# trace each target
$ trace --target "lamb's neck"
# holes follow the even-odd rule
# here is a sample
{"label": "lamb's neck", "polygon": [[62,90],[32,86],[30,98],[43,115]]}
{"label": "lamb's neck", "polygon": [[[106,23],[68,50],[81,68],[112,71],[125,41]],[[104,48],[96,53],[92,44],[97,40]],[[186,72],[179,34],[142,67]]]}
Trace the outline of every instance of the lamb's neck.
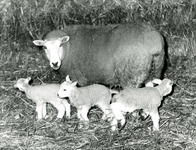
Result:
{"label": "lamb's neck", "polygon": [[155,87],[158,91],[161,97],[163,97],[163,96],[165,92],[165,88],[161,85]]}
{"label": "lamb's neck", "polygon": [[71,99],[69,100],[73,102],[78,100],[80,94],[80,90],[78,88],[74,88],[72,91],[72,92],[69,98]]}
{"label": "lamb's neck", "polygon": [[25,87],[25,91],[24,91],[26,95],[29,99],[31,99],[31,95],[30,92],[33,87],[29,85],[26,85]]}

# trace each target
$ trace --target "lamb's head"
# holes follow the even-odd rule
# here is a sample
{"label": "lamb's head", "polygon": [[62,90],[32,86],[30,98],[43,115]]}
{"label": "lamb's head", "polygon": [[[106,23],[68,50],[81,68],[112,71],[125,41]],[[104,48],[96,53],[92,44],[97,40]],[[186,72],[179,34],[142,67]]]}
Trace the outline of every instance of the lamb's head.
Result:
{"label": "lamb's head", "polygon": [[18,90],[25,91],[27,87],[28,85],[29,87],[29,81],[32,79],[29,77],[27,78],[20,78],[14,86],[14,87],[20,89]]}
{"label": "lamb's head", "polygon": [[162,94],[164,96],[168,95],[172,90],[172,88],[173,82],[171,80],[167,79],[163,79],[162,81],[157,87]]}
{"label": "lamb's head", "polygon": [[76,88],[77,82],[72,82],[69,77],[69,75],[66,76],[66,81],[63,82],[60,86],[60,88],[57,94],[60,98],[66,98],[72,96],[73,90],[75,90],[77,87]]}

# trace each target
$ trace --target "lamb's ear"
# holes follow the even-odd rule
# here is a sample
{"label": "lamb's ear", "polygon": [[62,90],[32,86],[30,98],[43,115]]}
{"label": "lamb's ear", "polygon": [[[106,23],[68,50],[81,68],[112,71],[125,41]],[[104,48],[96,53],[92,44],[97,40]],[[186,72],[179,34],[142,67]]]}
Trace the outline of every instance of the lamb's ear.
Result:
{"label": "lamb's ear", "polygon": [[33,43],[37,46],[44,46],[45,42],[42,40],[34,40]]}
{"label": "lamb's ear", "polygon": [[173,81],[170,81],[169,84],[171,86],[174,84]]}
{"label": "lamb's ear", "polygon": [[68,42],[70,38],[69,36],[65,36],[61,38],[61,44],[64,43]]}
{"label": "lamb's ear", "polygon": [[153,81],[152,79],[152,83],[154,83],[160,85],[162,81],[163,80],[158,79],[154,79]]}
{"label": "lamb's ear", "polygon": [[71,81],[69,75],[66,76],[66,81]]}
{"label": "lamb's ear", "polygon": [[17,84],[14,84],[14,88],[18,88]]}
{"label": "lamb's ear", "polygon": [[144,85],[146,86],[144,87],[154,87],[154,85],[152,81],[150,81]]}
{"label": "lamb's ear", "polygon": [[75,82],[72,83],[72,86],[76,86],[77,84],[76,80]]}
{"label": "lamb's ear", "polygon": [[25,80],[26,84],[27,82],[28,84],[31,79],[31,77],[27,77]]}

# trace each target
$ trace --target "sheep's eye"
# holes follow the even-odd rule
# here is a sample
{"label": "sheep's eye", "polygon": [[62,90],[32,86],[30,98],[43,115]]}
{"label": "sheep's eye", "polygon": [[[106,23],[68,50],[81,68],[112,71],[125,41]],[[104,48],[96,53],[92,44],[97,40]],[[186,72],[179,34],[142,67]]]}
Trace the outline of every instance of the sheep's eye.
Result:
{"label": "sheep's eye", "polygon": [[66,89],[63,89],[63,91],[66,91]]}

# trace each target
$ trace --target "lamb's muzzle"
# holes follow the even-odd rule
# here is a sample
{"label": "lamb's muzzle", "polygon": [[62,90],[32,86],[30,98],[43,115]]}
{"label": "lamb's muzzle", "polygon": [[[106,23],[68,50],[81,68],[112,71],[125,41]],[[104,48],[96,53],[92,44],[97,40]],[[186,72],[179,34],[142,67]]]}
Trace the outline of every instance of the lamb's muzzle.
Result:
{"label": "lamb's muzzle", "polygon": [[111,108],[114,115],[115,116],[111,124],[112,126],[112,130],[116,130],[116,128],[118,121],[120,121],[122,127],[125,123],[125,119],[122,113],[123,112],[132,112],[137,109],[143,109],[144,112],[148,115],[150,115],[153,122],[153,130],[158,132],[159,128],[159,120],[158,107],[159,107],[164,96],[168,95],[172,90],[172,88],[173,82],[168,79],[164,79],[156,84],[160,84],[159,85],[155,87],[134,88],[128,88],[123,90],[119,93],[114,96],[112,100]]}

